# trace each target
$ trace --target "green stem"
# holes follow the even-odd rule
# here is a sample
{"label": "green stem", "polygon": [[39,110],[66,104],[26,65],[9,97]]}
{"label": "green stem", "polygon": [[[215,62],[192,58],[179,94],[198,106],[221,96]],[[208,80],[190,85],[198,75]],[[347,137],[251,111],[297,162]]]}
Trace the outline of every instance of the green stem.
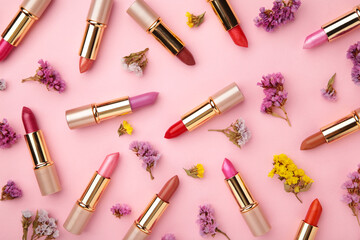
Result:
{"label": "green stem", "polygon": [[230,240],[230,239],[227,234],[222,231],[218,228],[216,228],[215,231],[222,234],[229,240]]}
{"label": "green stem", "polygon": [[225,133],[225,130],[227,129],[210,129],[207,131],[212,131]]}

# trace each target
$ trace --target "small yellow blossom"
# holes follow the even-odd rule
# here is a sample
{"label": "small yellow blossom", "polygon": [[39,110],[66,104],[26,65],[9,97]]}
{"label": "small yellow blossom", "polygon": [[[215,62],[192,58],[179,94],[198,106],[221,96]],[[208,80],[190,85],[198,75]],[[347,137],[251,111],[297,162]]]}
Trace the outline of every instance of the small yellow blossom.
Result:
{"label": "small yellow blossom", "polygon": [[128,122],[124,120],[120,126],[118,130],[119,137],[120,136],[124,134],[127,134],[132,135],[133,129],[133,128]]}
{"label": "small yellow blossom", "polygon": [[197,165],[189,169],[184,169],[188,176],[190,176],[194,178],[203,178],[204,176],[204,168],[202,164],[197,164]]}
{"label": "small yellow blossom", "polygon": [[197,16],[192,14],[188,12],[187,11],[185,15],[187,18],[187,25],[191,28],[195,27],[199,27],[204,20],[205,12],[202,14]]}

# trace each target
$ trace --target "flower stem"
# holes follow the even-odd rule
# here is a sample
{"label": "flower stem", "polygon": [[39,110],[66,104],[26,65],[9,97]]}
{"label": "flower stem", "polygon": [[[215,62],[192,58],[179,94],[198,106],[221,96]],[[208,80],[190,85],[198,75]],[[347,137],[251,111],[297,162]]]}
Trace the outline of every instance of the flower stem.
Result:
{"label": "flower stem", "polygon": [[152,174],[151,169],[152,168],[148,167],[147,170],[149,173],[152,181],[154,178]]}
{"label": "flower stem", "polygon": [[227,129],[210,129],[207,131],[212,131],[225,133],[225,130]]}
{"label": "flower stem", "polygon": [[294,193],[297,199],[302,203],[303,203],[301,199],[299,198],[297,193]]}
{"label": "flower stem", "polygon": [[21,82],[32,81],[38,81],[38,80],[34,75],[33,77],[29,77],[27,78],[22,80]]}
{"label": "flower stem", "polygon": [[23,233],[22,240],[27,240],[28,233],[28,229],[23,229]]}
{"label": "flower stem", "polygon": [[216,228],[215,231],[222,234],[229,240],[230,240],[230,239],[227,234],[222,231],[218,228]]}
{"label": "flower stem", "polygon": [[286,117],[286,119],[285,119],[288,123],[291,128],[291,124],[286,111],[284,107],[282,106],[280,107],[281,109],[284,113]]}

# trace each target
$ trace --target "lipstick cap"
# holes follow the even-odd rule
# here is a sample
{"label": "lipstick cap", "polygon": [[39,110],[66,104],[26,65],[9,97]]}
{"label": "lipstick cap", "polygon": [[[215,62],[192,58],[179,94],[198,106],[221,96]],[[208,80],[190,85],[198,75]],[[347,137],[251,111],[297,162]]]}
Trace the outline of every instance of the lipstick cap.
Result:
{"label": "lipstick cap", "polygon": [[236,105],[240,103],[244,100],[244,96],[239,88],[236,83],[233,83],[214,94],[212,97],[217,107],[220,111],[220,112],[224,112],[228,110]]}
{"label": "lipstick cap", "polygon": [[76,203],[73,207],[70,213],[63,226],[66,230],[74,234],[80,235],[83,230],[89,221],[93,213],[92,211],[89,211],[83,208]]}
{"label": "lipstick cap", "polygon": [[262,212],[260,208],[258,204],[256,207],[248,211],[244,212],[242,212],[242,215],[247,224],[251,231],[254,236],[259,236],[263,235],[268,232],[271,228],[271,227],[267,220],[262,213]]}
{"label": "lipstick cap", "polygon": [[302,221],[299,227],[295,237],[294,240],[315,240],[316,234],[318,230],[318,227],[314,226],[309,224],[304,221]]}
{"label": "lipstick cap", "polygon": [[93,110],[93,105],[89,104],[91,105],[87,105],[69,110],[67,110],[65,114],[68,125],[70,129],[72,129],[89,126],[97,124],[96,123],[96,121]]}
{"label": "lipstick cap", "polygon": [[148,238],[149,236],[149,235],[142,231],[134,224],[133,224],[128,231],[123,239],[124,240],[134,240],[132,239],[140,240],[144,240]]}
{"label": "lipstick cap", "polygon": [[107,24],[108,22],[111,10],[113,4],[113,0],[92,0],[87,18],[88,20],[92,20],[100,23]]}
{"label": "lipstick cap", "polygon": [[51,0],[23,0],[21,7],[37,17],[41,17],[41,16],[48,6],[50,4]]}
{"label": "lipstick cap", "polygon": [[141,0],[137,0],[133,2],[133,4],[128,8],[127,13],[143,28],[146,32],[159,18],[159,16],[145,1]]}
{"label": "lipstick cap", "polygon": [[45,196],[58,192],[62,189],[61,188],[59,180],[56,169],[54,164],[42,167],[35,169],[35,175],[42,195]]}

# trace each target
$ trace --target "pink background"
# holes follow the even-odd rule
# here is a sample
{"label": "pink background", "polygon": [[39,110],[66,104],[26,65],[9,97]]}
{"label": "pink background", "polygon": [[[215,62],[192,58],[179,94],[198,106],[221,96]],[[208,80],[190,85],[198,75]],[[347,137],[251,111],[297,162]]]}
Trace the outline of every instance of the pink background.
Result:
{"label": "pink background", "polygon": [[[152,198],[169,178],[176,174],[180,177],[180,186],[169,207],[149,239],[159,239],[166,233],[174,233],[178,239],[201,239],[196,222],[199,204],[210,203],[214,207],[219,227],[233,239],[254,239],[242,218],[235,202],[223,180],[221,164],[225,156],[232,160],[263,209],[272,226],[272,230],[260,239],[292,239],[312,200],[318,197],[323,206],[323,214],[319,224],[317,240],[359,239],[360,229],[349,208],[340,200],[344,191],[340,188],[349,172],[355,170],[359,161],[359,132],[334,144],[307,151],[299,151],[302,140],[323,126],[347,114],[359,106],[359,87],[352,83],[350,75],[352,64],[345,56],[347,48],[360,38],[360,30],[355,31],[339,40],[312,50],[303,50],[302,45],[306,36],[328,21],[349,10],[359,2],[355,0],[329,0],[305,1],[296,15],[296,20],[272,33],[254,27],[253,20],[261,6],[272,6],[271,0],[245,1],[231,1],[249,41],[248,50],[234,45],[205,0],[199,1],[185,0],[181,1],[147,0],[150,4],[182,39],[193,54],[197,63],[194,67],[187,66],[171,55],[150,36],[145,33],[125,12],[132,0],[115,1],[109,26],[105,34],[97,61],[89,72],[80,75],[78,68],[78,52],[85,28],[85,22],[90,0],[55,1],[21,44],[5,62],[0,63],[0,77],[8,81],[8,89],[0,94],[0,118],[6,117],[17,132],[24,135],[20,111],[25,104],[33,110],[45,135],[49,149],[58,169],[63,189],[59,194],[41,197],[32,169],[32,162],[23,138],[10,149],[0,150],[0,182],[3,186],[9,178],[15,180],[23,190],[23,198],[0,203],[0,240],[21,239],[21,210],[45,209],[58,220],[60,239],[121,239]],[[160,91],[159,98],[155,105],[127,116],[104,122],[100,125],[84,129],[68,130],[64,115],[65,110],[87,104],[104,101],[123,96],[140,94],[149,91]],[[121,154],[120,163],[104,196],[91,222],[81,236],[74,236],[63,229],[62,225],[76,200],[80,197],[94,172],[100,165],[106,155],[117,151]],[[185,113],[206,99],[213,93],[234,81],[241,87],[246,99],[241,105],[192,132],[171,140],[163,139],[164,132]],[[285,153],[315,181],[310,191],[300,195],[305,204],[300,204],[293,195],[285,192],[280,181],[266,177],[272,166],[272,155]],[[285,87],[290,94],[286,108],[293,126],[289,128],[285,121],[262,114],[259,110],[264,94],[256,85],[262,75],[281,71],[286,79]],[[68,86],[65,93],[48,92],[44,86],[36,83],[21,83],[21,79],[33,75],[39,58],[47,59],[61,74]],[[155,180],[151,181],[147,172],[141,167],[141,163],[127,147],[132,140],[149,140],[163,155],[154,172]],[[224,128],[239,117],[244,118],[253,135],[251,140],[241,151],[221,134],[206,131],[212,128]],[[148,55],[149,64],[142,79],[123,70],[120,63],[122,56],[150,47]],[[0,0],[0,30],[5,28],[16,12],[20,1]],[[334,103],[324,100],[319,91],[335,71],[337,75],[335,86],[340,99]],[[204,24],[199,29],[190,29],[186,24],[185,11],[197,13],[207,12]],[[114,203],[128,203],[133,209],[132,214],[119,220],[112,216],[109,209]],[[197,163],[205,165],[205,178],[200,180],[187,177],[182,169]],[[117,128],[122,120],[128,120],[135,128],[134,135],[118,137]],[[216,239],[225,239],[219,235]]]}

